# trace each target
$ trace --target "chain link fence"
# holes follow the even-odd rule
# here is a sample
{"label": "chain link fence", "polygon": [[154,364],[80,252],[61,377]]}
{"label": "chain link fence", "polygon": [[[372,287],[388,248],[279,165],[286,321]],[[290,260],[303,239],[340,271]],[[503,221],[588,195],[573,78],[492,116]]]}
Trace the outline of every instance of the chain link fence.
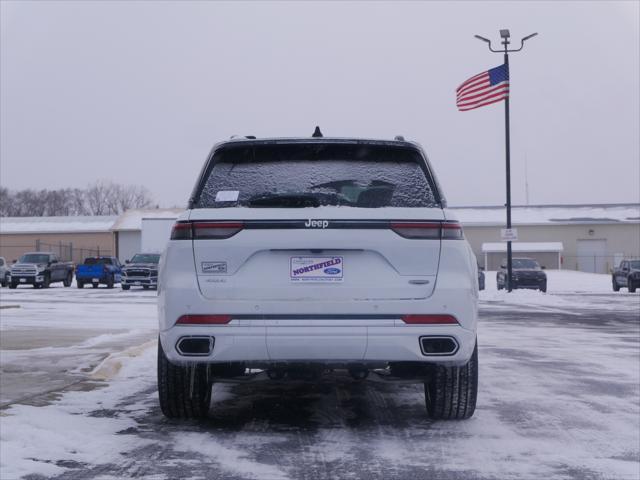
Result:
{"label": "chain link fence", "polygon": [[82,263],[86,257],[97,256],[109,256],[114,254],[110,249],[99,248],[101,246],[91,247],[84,246],[80,247],[73,246],[73,242],[66,243],[64,242],[51,243],[37,240],[34,243],[15,245],[3,243],[2,248],[16,252],[21,252],[13,255],[13,258],[7,258],[7,261],[10,262],[25,253],[31,251],[51,252],[57,255],[61,261],[68,262],[72,262],[76,264]]}

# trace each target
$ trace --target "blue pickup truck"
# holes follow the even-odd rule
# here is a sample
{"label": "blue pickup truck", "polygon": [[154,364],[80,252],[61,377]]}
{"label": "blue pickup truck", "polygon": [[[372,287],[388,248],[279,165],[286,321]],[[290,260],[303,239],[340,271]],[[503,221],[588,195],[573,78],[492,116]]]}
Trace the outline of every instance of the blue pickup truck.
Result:
{"label": "blue pickup truck", "polygon": [[121,282],[122,272],[122,267],[117,257],[111,256],[101,256],[99,257],[90,257],[86,258],[83,264],[77,266],[76,271],[76,280],[78,288],[83,288],[85,284],[91,284],[93,288],[97,288],[99,284],[106,284],[107,288],[113,288],[114,284]]}

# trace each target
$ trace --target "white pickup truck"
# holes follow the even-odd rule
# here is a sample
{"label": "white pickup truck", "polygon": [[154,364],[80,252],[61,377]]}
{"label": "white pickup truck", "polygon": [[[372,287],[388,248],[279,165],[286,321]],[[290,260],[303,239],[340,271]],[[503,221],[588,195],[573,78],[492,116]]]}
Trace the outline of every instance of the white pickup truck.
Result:
{"label": "white pickup truck", "polygon": [[476,259],[464,237],[462,227],[450,211],[425,154],[415,142],[398,141],[322,138],[286,139],[235,139],[215,145],[196,183],[187,211],[179,217],[160,263],[158,377],[160,405],[166,417],[204,417],[209,409],[213,382],[313,380],[335,369],[346,369],[357,381],[366,378],[389,382],[415,381],[424,384],[427,413],[434,419],[466,419],[475,411],[478,368],[476,337],[478,284]]}

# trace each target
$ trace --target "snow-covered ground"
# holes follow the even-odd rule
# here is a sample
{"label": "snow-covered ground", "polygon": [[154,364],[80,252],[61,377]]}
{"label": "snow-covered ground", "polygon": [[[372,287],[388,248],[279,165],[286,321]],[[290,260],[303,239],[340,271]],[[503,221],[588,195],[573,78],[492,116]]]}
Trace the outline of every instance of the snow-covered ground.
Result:
{"label": "snow-covered ground", "polygon": [[[54,288],[47,290],[17,289],[0,291],[0,307],[19,306],[0,310],[2,379],[13,378],[8,404],[0,413],[0,479],[16,479],[32,473],[45,478],[140,478],[323,479],[327,478],[568,479],[639,479],[640,471],[640,295],[611,291],[609,276],[549,271],[549,293],[518,291],[510,293],[495,290],[495,272],[486,272],[487,289],[481,293],[480,350],[480,393],[475,417],[465,422],[432,422],[425,417],[422,387],[415,385],[358,384],[342,378],[322,386],[214,385],[211,420],[200,422],[167,421],[158,410],[155,374],[155,304],[153,292]],[[53,371],[63,382],[40,390],[32,388]],[[21,376],[29,395],[17,395]]]}

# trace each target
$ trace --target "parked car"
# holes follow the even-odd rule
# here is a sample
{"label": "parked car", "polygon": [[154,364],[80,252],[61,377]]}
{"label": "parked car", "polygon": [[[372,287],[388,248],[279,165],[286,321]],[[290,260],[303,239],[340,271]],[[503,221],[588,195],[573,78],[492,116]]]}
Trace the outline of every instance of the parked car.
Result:
{"label": "parked car", "polygon": [[0,284],[2,287],[6,287],[8,285],[9,281],[9,269],[6,263],[6,261],[4,257],[0,257]]}
{"label": "parked car", "polygon": [[48,252],[31,252],[23,254],[18,261],[11,266],[10,275],[9,287],[15,289],[18,285],[29,284],[36,288],[47,288],[53,283],[62,282],[66,288],[72,285],[74,266],[72,262],[60,262],[56,254]]}
{"label": "parked car", "polygon": [[122,268],[118,259],[114,256],[101,256],[99,257],[89,257],[84,260],[84,263],[76,267],[76,282],[78,288],[83,288],[85,284],[91,284],[94,288],[98,288],[99,284],[104,284],[109,288],[113,288],[114,284],[121,282]]}
{"label": "parked car", "polygon": [[158,280],[158,265],[160,258],[160,254],[152,253],[140,253],[135,255],[131,260],[127,260],[125,265],[122,269],[121,289],[125,290],[129,290],[131,286],[140,286],[146,289],[153,288],[157,288]]}
{"label": "parked car", "polygon": [[623,260],[616,269],[612,272],[612,285],[614,291],[619,291],[621,287],[627,287],[628,291],[632,293],[636,291],[636,288],[640,288],[640,260]]}
{"label": "parked car", "polygon": [[[536,260],[528,258],[512,258],[512,289],[537,289],[543,292],[547,292],[547,277],[543,269]],[[502,261],[500,269],[496,275],[497,288],[499,290],[508,288],[507,260]]]}
{"label": "parked car", "polygon": [[312,139],[235,139],[215,146],[196,182],[187,211],[178,218],[160,264],[158,310],[159,314],[158,383],[161,411],[168,417],[198,417],[207,415],[213,382],[239,382],[280,379],[316,378],[331,369],[345,369],[358,381],[371,375],[382,381],[412,381],[424,385],[427,414],[436,419],[462,419],[472,417],[476,403],[478,365],[476,339],[477,309],[476,259],[454,214],[446,208],[446,200],[420,145],[402,140],[326,139],[316,133]]}
{"label": "parked car", "polygon": [[484,268],[478,266],[477,271],[478,269],[478,286],[479,290],[484,290],[485,288],[485,277]]}

